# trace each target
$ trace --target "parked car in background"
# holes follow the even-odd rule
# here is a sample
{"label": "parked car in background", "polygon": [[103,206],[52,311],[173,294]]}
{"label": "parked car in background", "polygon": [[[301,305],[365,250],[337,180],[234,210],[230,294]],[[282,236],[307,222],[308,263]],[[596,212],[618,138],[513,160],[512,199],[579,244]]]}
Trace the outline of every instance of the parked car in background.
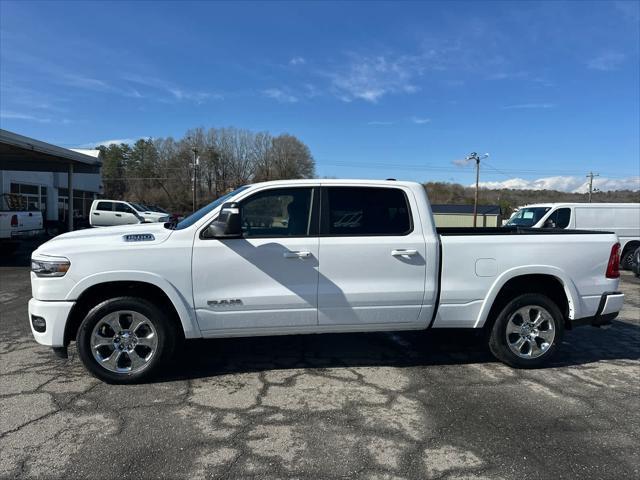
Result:
{"label": "parked car in background", "polygon": [[115,200],[100,199],[93,201],[90,211],[90,226],[99,227],[143,223],[166,222],[170,221],[170,216],[164,213],[151,211],[138,204],[131,202]]}
{"label": "parked car in background", "polygon": [[621,268],[629,270],[631,266],[634,252],[640,245],[640,203],[550,203],[530,205],[521,208],[507,221],[506,226],[516,226],[536,228],[578,229],[587,230],[609,231],[617,234],[621,245]]}
{"label": "parked car in background", "polygon": [[615,234],[603,232],[489,228],[436,228],[425,189],[420,183],[391,181],[326,179],[272,181],[237,188],[178,223],[133,225],[111,228],[97,234],[92,230],[66,233],[44,244],[32,253],[32,298],[29,303],[29,319],[35,339],[64,356],[70,340],[75,339],[79,357],[93,374],[109,382],[133,383],[165,365],[178,339],[315,333],[414,330],[432,328],[485,329],[489,346],[497,358],[514,367],[537,367],[547,361],[560,346],[564,330],[581,325],[607,325],[622,308],[624,295],[618,291],[619,244]]}
{"label": "parked car in background", "polygon": [[142,206],[147,210],[153,212],[166,214],[164,215],[171,215],[170,212],[156,205],[143,204],[139,204]]}
{"label": "parked car in background", "polygon": [[638,247],[634,252],[632,262],[632,270],[636,277],[640,277],[640,247]]}
{"label": "parked car in background", "polygon": [[42,211],[35,209],[28,209],[27,202],[22,200],[19,195],[11,194],[6,194],[2,196],[0,206],[0,243],[7,249],[16,244],[18,240],[29,237],[40,235],[44,233],[43,218]]}

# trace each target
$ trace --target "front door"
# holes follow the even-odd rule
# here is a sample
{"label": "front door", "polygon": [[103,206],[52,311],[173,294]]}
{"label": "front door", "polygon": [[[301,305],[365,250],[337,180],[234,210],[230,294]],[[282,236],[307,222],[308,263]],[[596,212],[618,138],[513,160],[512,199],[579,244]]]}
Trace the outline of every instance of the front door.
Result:
{"label": "front door", "polygon": [[200,328],[203,332],[224,331],[230,334],[241,329],[268,333],[292,327],[317,325],[318,250],[317,223],[317,190],[310,187],[264,189],[243,200],[240,204],[244,238],[223,240],[200,238],[195,239],[192,264],[194,303]]}
{"label": "front door", "polygon": [[318,301],[318,317],[320,326],[342,325],[362,328],[366,325],[397,324],[400,328],[428,317],[432,312],[436,285],[429,279],[425,296],[426,268],[435,269],[436,244],[427,246],[418,214],[412,192],[401,188],[329,186],[322,188],[322,212],[320,250],[321,256]]}
{"label": "front door", "polygon": [[117,225],[133,224],[140,223],[140,220],[136,214],[133,208],[128,205],[124,203],[119,202],[115,202],[114,217],[114,224]]}

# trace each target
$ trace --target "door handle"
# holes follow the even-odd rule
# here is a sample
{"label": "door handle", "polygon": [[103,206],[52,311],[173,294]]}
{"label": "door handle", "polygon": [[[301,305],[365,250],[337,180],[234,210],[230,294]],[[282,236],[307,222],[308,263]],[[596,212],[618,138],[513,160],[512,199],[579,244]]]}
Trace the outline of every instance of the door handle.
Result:
{"label": "door handle", "polygon": [[391,251],[391,255],[394,256],[413,256],[418,254],[418,251],[414,249],[396,249]]}
{"label": "door handle", "polygon": [[97,212],[93,212],[93,215],[98,215],[99,217],[100,213]]}
{"label": "door handle", "polygon": [[121,217],[122,215],[118,213],[116,213],[115,216],[117,217]]}
{"label": "door handle", "polygon": [[283,253],[284,258],[307,258],[311,256],[311,252],[305,251],[287,251]]}

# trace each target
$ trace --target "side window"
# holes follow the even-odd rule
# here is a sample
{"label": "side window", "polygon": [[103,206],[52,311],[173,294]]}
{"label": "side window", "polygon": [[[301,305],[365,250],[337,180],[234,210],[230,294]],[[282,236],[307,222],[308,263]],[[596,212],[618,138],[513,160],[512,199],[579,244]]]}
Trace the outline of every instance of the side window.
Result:
{"label": "side window", "polygon": [[560,208],[551,213],[551,214],[544,223],[543,228],[554,228],[563,229],[567,227],[569,223],[571,216],[571,208]]}
{"label": "side window", "polygon": [[101,201],[96,205],[96,210],[103,211],[112,211],[113,203],[111,202]]}
{"label": "side window", "polygon": [[328,214],[324,214],[323,233],[334,236],[387,235],[407,235],[412,229],[411,214],[406,196],[402,190],[395,188],[356,187],[327,187],[327,198],[324,204]]}
{"label": "side window", "polygon": [[261,192],[241,202],[241,218],[243,234],[247,238],[266,237],[309,236],[311,228],[311,218],[312,188],[283,188]]}
{"label": "side window", "polygon": [[131,207],[126,204],[122,203],[115,203],[115,211],[117,212],[134,214],[135,212]]}
{"label": "side window", "polygon": [[561,208],[556,211],[557,216],[556,223],[556,228],[562,228],[562,229],[566,228],[569,224],[571,216],[571,208]]}

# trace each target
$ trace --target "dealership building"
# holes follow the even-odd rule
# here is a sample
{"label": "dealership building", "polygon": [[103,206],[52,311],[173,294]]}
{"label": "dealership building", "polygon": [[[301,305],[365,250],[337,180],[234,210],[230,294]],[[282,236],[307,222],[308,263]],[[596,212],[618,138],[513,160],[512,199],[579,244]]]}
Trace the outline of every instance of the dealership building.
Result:
{"label": "dealership building", "polygon": [[[100,171],[101,155],[99,150],[77,149],[64,148],[0,129],[0,198],[6,194],[17,194],[26,199],[29,210],[42,210],[44,219],[50,224],[58,222],[68,226],[75,220],[88,218],[91,203],[102,193],[102,183]],[[0,209],[7,208],[3,201]],[[70,207],[74,215],[69,216]]]}

